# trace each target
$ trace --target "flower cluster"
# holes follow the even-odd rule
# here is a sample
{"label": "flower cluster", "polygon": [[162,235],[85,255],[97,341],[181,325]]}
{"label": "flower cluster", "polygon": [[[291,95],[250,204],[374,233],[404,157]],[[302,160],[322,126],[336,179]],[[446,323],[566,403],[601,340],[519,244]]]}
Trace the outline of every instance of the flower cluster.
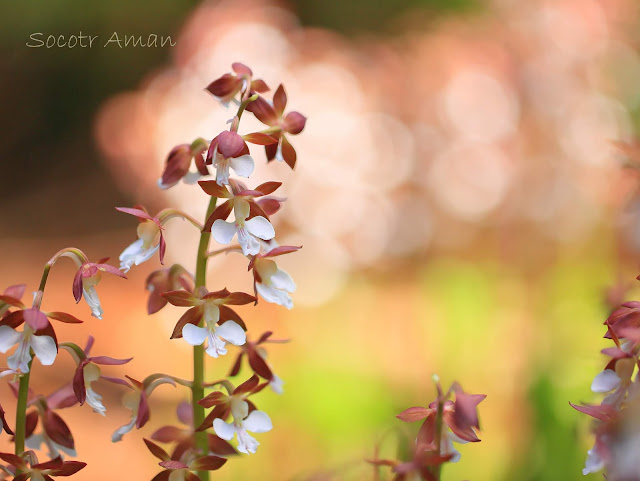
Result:
{"label": "flower cluster", "polygon": [[[230,455],[255,453],[259,443],[250,433],[262,433],[273,429],[269,415],[258,410],[249,397],[269,386],[277,393],[282,393],[282,381],[267,362],[264,345],[270,341],[271,332],[265,333],[253,342],[247,340],[247,324],[236,310],[239,306],[256,305],[260,299],[289,308],[293,307],[292,294],[297,287],[290,275],[276,265],[275,257],[298,251],[299,246],[278,245],[271,217],[279,211],[285,199],[272,194],[281,187],[281,182],[271,181],[252,187],[234,177],[250,178],[256,167],[250,144],[265,146],[267,162],[277,158],[294,168],[297,156],[287,137],[298,134],[304,129],[306,118],[297,112],[283,113],[288,99],[281,84],[270,101],[261,96],[270,90],[265,82],[254,78],[251,69],[239,63],[233,63],[231,72],[212,82],[206,89],[221,103],[238,105],[238,109],[227,130],[174,147],[169,154],[158,183],[161,188],[168,189],[181,182],[198,185],[210,198],[207,215],[202,223],[175,209],[164,209],[154,216],[141,206],[117,209],[138,218],[137,239],[120,254],[121,270],[125,272],[158,254],[162,264],[167,248],[163,233],[168,220],[177,216],[186,219],[201,231],[195,272],[177,264],[154,271],[147,278],[148,314],[158,313],[168,304],[186,309],[177,320],[169,338],[183,340],[194,348],[194,379],[188,381],[161,374],[151,375],[141,382],[129,378],[127,384],[130,390],[122,401],[132,412],[130,421],[115,432],[112,440],[119,441],[125,433],[146,423],[150,415],[148,398],[155,386],[163,381],[183,385],[191,389],[191,404],[178,406],[178,417],[186,427],[165,426],[144,442],[163,469],[154,479],[189,480],[209,480],[209,471],[221,468]],[[216,290],[209,290],[205,283],[208,260],[219,254],[232,252],[244,256],[252,276],[248,280],[253,286],[253,293],[231,292],[222,285]],[[225,356],[233,346],[239,347],[237,358],[228,378],[209,382],[205,373],[205,359]],[[262,131],[243,134],[238,130],[244,112],[250,112],[267,127]],[[236,387],[229,378],[239,375],[245,354],[253,372],[248,380]],[[222,246],[211,250],[211,238]],[[174,444],[169,452],[158,444]],[[235,439],[235,447],[228,442]]]}
{"label": "flower cluster", "polygon": [[[469,394],[464,392],[458,383],[454,383],[445,393],[436,377],[437,398],[426,407],[419,406],[409,408],[395,417],[407,423],[422,421],[413,445],[409,448],[409,459],[370,459],[370,463],[376,466],[390,466],[395,481],[419,479],[426,481],[439,481],[442,467],[447,462],[456,463],[460,458],[460,453],[453,447],[453,442],[462,444],[480,441],[476,431],[479,427],[477,405],[487,397],[482,394]],[[453,396],[454,400],[449,399]]]}
{"label": "flower cluster", "polygon": [[[45,265],[40,285],[34,294],[31,308],[22,302],[26,288],[24,284],[9,286],[0,297],[0,352],[5,353],[15,349],[7,358],[8,368],[0,372],[0,378],[15,381],[8,385],[17,398],[15,428],[10,427],[6,419],[4,410],[0,406],[0,416],[3,431],[13,436],[15,448],[14,453],[0,453],[0,458],[6,465],[0,464],[0,474],[13,476],[16,480],[49,480],[57,476],[71,476],[86,466],[84,462],[64,461],[63,456],[76,456],[75,442],[70,428],[60,415],[59,410],[86,403],[94,412],[104,415],[106,411],[101,395],[95,390],[96,384],[101,379],[117,383],[124,383],[121,379],[102,376],[100,365],[119,365],[128,363],[131,359],[117,359],[106,356],[91,356],[90,352],[94,341],[91,336],[84,350],[72,342],[59,342],[52,321],[75,324],[84,322],[70,314],[58,311],[47,311],[42,309],[45,288],[50,269],[63,257],[70,257],[78,268],[71,284],[73,296],[77,302],[84,298],[93,316],[101,320],[103,311],[96,289],[104,273],[125,277],[119,269],[106,263],[108,258],[91,263],[83,252],[75,248],[66,248],[55,254]],[[30,386],[30,380],[34,357],[43,365],[53,365],[61,349],[67,351],[76,363],[76,370],[69,374],[66,383],[49,395],[36,394]],[[45,450],[49,460],[39,463],[36,450]]]}
{"label": "flower cluster", "polygon": [[601,352],[608,358],[604,369],[595,376],[591,386],[592,392],[606,394],[600,405],[588,404],[578,405],[570,404],[576,409],[594,419],[595,442],[593,448],[589,450],[583,474],[606,470],[607,479],[614,481],[640,481],[640,462],[634,452],[640,444],[640,372],[637,367],[640,361],[640,302],[632,301],[623,303],[613,310],[604,323],[607,329],[604,337],[613,341],[614,346],[604,348]]}
{"label": "flower cluster", "polygon": [[[239,107],[228,129],[171,149],[158,183],[165,190],[182,181],[193,184],[210,196],[207,217],[200,222],[180,210],[166,208],[153,215],[140,205],[116,209],[137,218],[137,239],[121,252],[119,268],[108,264],[107,258],[92,263],[80,249],[64,248],[47,262],[31,308],[24,304],[25,284],[9,286],[0,296],[0,353],[8,353],[6,369],[0,371],[0,378],[17,381],[9,384],[17,399],[15,426],[10,425],[0,405],[1,431],[13,437],[15,453],[0,453],[0,480],[11,476],[17,480],[50,480],[57,476],[71,476],[86,466],[83,462],[62,460],[67,456],[76,456],[75,442],[70,428],[58,412],[63,409],[85,404],[103,417],[107,410],[96,387],[102,380],[121,385],[126,391],[121,401],[131,412],[128,422],[114,431],[111,441],[118,442],[130,431],[144,427],[151,418],[150,396],[160,384],[188,387],[192,401],[178,405],[178,417],[183,426],[163,426],[143,441],[162,469],[153,479],[157,481],[208,481],[210,471],[220,469],[233,455],[255,453],[259,443],[251,434],[271,431],[272,421],[250,398],[268,386],[281,394],[283,383],[268,364],[265,344],[273,341],[268,331],[252,342],[247,340],[247,325],[236,311],[239,305],[258,304],[259,298],[290,308],[294,305],[291,296],[296,287],[292,277],[277,266],[274,257],[295,252],[300,246],[279,246],[271,217],[278,212],[285,198],[272,195],[282,184],[273,180],[251,188],[231,176],[250,177],[256,167],[248,144],[265,146],[267,161],[278,159],[294,168],[297,156],[287,137],[301,133],[307,120],[298,112],[283,113],[287,101],[284,87],[280,85],[271,101],[261,96],[270,90],[264,81],[254,78],[250,68],[235,62],[231,72],[212,82],[206,90],[222,103],[234,103]],[[61,258],[70,257],[78,268],[71,284],[75,302],[85,299],[92,316],[102,320],[104,312],[96,289],[105,273],[124,278],[126,272],[157,255],[162,265],[167,249],[164,233],[169,219],[183,218],[201,232],[194,272],[178,264],[156,270],[147,277],[148,314],[156,313],[169,304],[187,309],[177,320],[170,339],[182,339],[193,347],[193,379],[188,380],[157,372],[142,379],[103,376],[102,368],[126,364],[132,360],[92,355],[93,337],[84,349],[72,342],[59,342],[52,321],[75,324],[83,322],[69,313],[41,309],[49,271]],[[247,260],[247,286],[253,285],[253,294],[228,291],[223,285],[212,291],[205,285],[208,259],[224,252],[237,252]],[[53,365],[61,348],[70,354],[77,366],[60,389],[46,396],[35,393],[30,383],[34,357],[43,365]],[[208,380],[205,370],[205,359],[227,355],[230,346],[238,346],[236,361],[227,379]],[[264,131],[239,134],[240,121],[244,112],[250,112],[266,125]],[[248,380],[236,386],[229,378],[239,375],[245,355],[252,371]],[[46,450],[49,461],[39,462],[36,450]],[[210,250],[211,237],[223,247]],[[169,452],[159,444],[174,445]]]}

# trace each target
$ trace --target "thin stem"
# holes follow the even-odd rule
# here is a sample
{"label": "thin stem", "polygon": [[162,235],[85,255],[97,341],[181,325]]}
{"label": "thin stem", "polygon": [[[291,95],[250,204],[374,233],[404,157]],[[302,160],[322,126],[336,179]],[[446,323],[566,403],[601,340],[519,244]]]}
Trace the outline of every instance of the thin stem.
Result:
{"label": "thin stem", "polygon": [[[203,345],[198,345],[193,347],[193,385],[191,385],[194,426],[200,426],[203,422],[205,418],[204,407],[196,403],[204,397],[204,349]],[[201,234],[197,254],[195,277],[195,285],[196,289],[206,285],[207,255],[211,235],[211,231],[203,231]],[[209,451],[208,446],[207,433],[204,431],[195,433],[196,439],[196,444],[204,455],[208,455]],[[215,209],[217,201],[217,197],[211,197],[207,210],[205,219],[209,218]],[[197,473],[202,481],[209,481],[209,471],[202,470]]]}
{"label": "thin stem", "polygon": [[237,251],[241,251],[241,246],[238,244],[233,244],[233,245],[223,248],[212,251],[207,252],[206,256],[210,258],[218,255],[223,253],[230,252],[237,250]]}
{"label": "thin stem", "polygon": [[26,420],[26,412],[28,396],[29,382],[31,370],[32,360],[29,363],[29,371],[20,377],[16,415],[15,446],[15,454],[19,456],[24,452],[25,446]]}
{"label": "thin stem", "polygon": [[[238,125],[241,118],[244,111],[250,102],[257,100],[259,94],[255,94],[250,97],[242,101],[242,102],[236,115]],[[237,131],[238,126],[237,124],[235,130]]]}
{"label": "thin stem", "polygon": [[[25,446],[26,424],[26,413],[28,397],[29,384],[33,358],[28,363],[29,370],[20,377],[19,385],[18,398],[16,409],[15,451],[15,455],[21,455],[24,451]],[[64,248],[56,253],[44,266],[38,290],[34,298],[32,307],[36,309],[40,309],[45,288],[51,268],[60,257],[65,256],[70,256],[79,266],[89,261],[82,251],[76,248]]]}
{"label": "thin stem", "polygon": [[[439,392],[438,401],[438,407],[436,416],[435,429],[435,437],[436,451],[438,455],[441,453],[442,433],[443,413],[443,408],[444,400],[440,398],[440,394]],[[436,481],[440,481],[441,477],[442,464],[438,464],[433,468],[435,479]]]}
{"label": "thin stem", "polygon": [[199,230],[203,230],[203,225],[191,216],[184,212],[178,209],[168,208],[162,210],[157,216],[158,218],[163,224],[169,220],[173,218],[181,218],[188,221],[195,227]]}

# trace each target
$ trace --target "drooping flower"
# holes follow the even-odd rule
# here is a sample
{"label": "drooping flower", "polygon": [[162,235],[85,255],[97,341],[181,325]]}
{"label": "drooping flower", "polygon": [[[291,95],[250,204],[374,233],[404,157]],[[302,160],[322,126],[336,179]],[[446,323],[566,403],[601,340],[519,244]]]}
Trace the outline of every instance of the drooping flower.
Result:
{"label": "drooping flower", "polygon": [[255,292],[268,302],[278,304],[290,309],[293,307],[293,301],[290,294],[296,291],[296,284],[288,273],[278,267],[275,261],[270,258],[300,250],[301,246],[279,246],[270,250],[264,254],[257,254],[250,262],[249,269],[253,271]]}
{"label": "drooping flower", "polygon": [[262,79],[253,79],[253,73],[249,67],[236,61],[232,66],[233,73],[227,73],[210,83],[205,89],[215,96],[225,107],[239,92],[242,99],[247,98],[255,92],[264,93],[270,89]]}
{"label": "drooping flower", "polygon": [[116,359],[106,356],[97,356],[93,357],[87,357],[79,362],[73,380],[73,389],[80,406],[86,402],[95,412],[104,416],[107,410],[102,403],[102,396],[95,392],[92,388],[92,383],[96,381],[102,377],[99,365],[122,365],[130,362],[133,358],[123,359]]}
{"label": "drooping flower", "polygon": [[75,275],[73,283],[73,294],[77,303],[84,297],[92,312],[92,316],[102,320],[103,311],[95,286],[100,282],[103,271],[123,278],[127,278],[122,272],[115,267],[104,263],[109,259],[103,259],[95,263],[85,263],[81,265]]}
{"label": "drooping flower", "polygon": [[[120,269],[127,273],[133,265],[138,265],[148,260],[159,250],[160,262],[163,263],[164,256],[166,248],[166,244],[162,233],[163,227],[162,221],[157,217],[153,217],[143,208],[121,208],[119,207],[115,210],[135,216],[139,219],[139,224],[137,228],[138,239],[126,248],[121,254],[119,258],[120,262]],[[156,239],[158,239],[158,243],[156,245]]]}
{"label": "drooping flower", "polygon": [[[207,149],[207,143],[203,138],[199,138],[190,144],[182,144],[175,147],[171,150],[165,162],[165,166],[161,176],[158,182],[158,186],[162,189],[167,189],[175,185],[181,180],[188,184],[193,184],[203,176],[209,175],[209,171],[205,163],[203,154]],[[196,169],[194,172],[190,172],[190,168],[193,158]]]}
{"label": "drooping flower", "polygon": [[148,398],[156,387],[165,383],[175,385],[175,381],[169,376],[158,374],[154,374],[149,376],[142,382],[136,380],[127,375],[128,383],[124,380],[114,379],[109,380],[120,383],[131,389],[122,397],[122,402],[125,407],[131,410],[131,415],[130,422],[117,429],[112,435],[112,442],[117,442],[121,441],[123,436],[134,428],[140,429],[149,421],[150,417]]}
{"label": "drooping flower", "polygon": [[298,112],[290,112],[285,115],[284,112],[287,102],[287,96],[282,84],[280,84],[274,95],[272,104],[261,96],[247,106],[247,110],[252,112],[261,122],[270,127],[266,132],[275,139],[277,143],[265,146],[265,150],[268,160],[274,159],[286,162],[293,170],[297,160],[297,155],[295,150],[289,141],[285,134],[296,135],[300,133],[304,129],[306,122],[306,118]]}
{"label": "drooping flower", "polygon": [[216,169],[216,183],[221,186],[229,184],[230,168],[234,171],[236,175],[247,178],[251,175],[255,167],[255,163],[249,152],[248,146],[242,137],[237,132],[231,131],[224,131],[214,138],[209,146],[206,158],[206,164],[213,165]]}

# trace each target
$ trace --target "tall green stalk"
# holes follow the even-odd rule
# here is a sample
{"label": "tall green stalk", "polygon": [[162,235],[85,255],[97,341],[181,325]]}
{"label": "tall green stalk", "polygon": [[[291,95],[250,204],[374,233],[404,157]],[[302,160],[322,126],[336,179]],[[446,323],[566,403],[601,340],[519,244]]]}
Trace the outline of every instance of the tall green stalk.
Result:
{"label": "tall green stalk", "polygon": [[[193,346],[193,371],[192,400],[194,427],[199,427],[205,419],[204,407],[196,403],[204,397],[204,345]],[[196,288],[206,286],[207,256],[211,234],[211,231],[203,231],[201,234],[197,254],[195,277],[195,284]],[[202,431],[195,434],[197,447],[202,451],[204,455],[208,455],[208,444],[206,432]],[[206,213],[205,222],[216,208],[217,198],[211,197]],[[198,471],[198,475],[202,481],[209,481],[209,471]]]}

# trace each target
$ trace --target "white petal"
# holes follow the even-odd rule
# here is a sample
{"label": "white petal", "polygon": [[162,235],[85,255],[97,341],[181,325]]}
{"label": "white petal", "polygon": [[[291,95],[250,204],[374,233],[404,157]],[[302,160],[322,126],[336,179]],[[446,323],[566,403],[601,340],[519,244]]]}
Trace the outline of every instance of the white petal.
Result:
{"label": "white petal", "polygon": [[245,222],[246,228],[251,234],[264,240],[269,240],[275,237],[275,231],[272,225],[266,218],[261,216],[257,216],[250,219]]}
{"label": "white petal", "polygon": [[101,414],[103,416],[105,416],[106,410],[105,406],[102,403],[102,396],[97,393],[91,388],[86,388],[86,403],[92,408],[94,412]]}
{"label": "white petal", "polygon": [[137,255],[141,252],[143,243],[142,239],[138,238],[137,240],[132,243],[126,248],[124,250],[119,257],[119,259],[121,262],[128,258],[133,257]]}
{"label": "white petal", "polygon": [[0,352],[5,353],[12,347],[16,344],[20,342],[23,336],[22,333],[18,332],[12,328],[8,326],[0,326]]}
{"label": "white petal", "polygon": [[461,444],[467,444],[469,441],[463,439],[459,437],[454,433],[452,431],[448,431],[450,432],[447,432],[447,435],[451,441]]}
{"label": "white petal", "polygon": [[91,286],[87,289],[83,289],[83,296],[90,308],[92,312],[92,316],[98,319],[102,319],[103,309],[102,309],[98,295],[94,286]]}
{"label": "white petal", "polygon": [[266,286],[260,283],[256,283],[256,289],[259,295],[268,302],[281,305],[291,310],[294,304],[290,295],[284,291],[271,287]]}
{"label": "white petal", "polygon": [[183,176],[182,181],[186,184],[195,184],[202,176],[202,174],[198,171],[194,171],[196,172],[188,172]]}
{"label": "white petal", "polygon": [[9,368],[13,370],[17,370],[23,373],[29,372],[29,363],[31,360],[30,348],[31,350],[30,340],[25,341],[24,338],[18,345],[18,347],[12,355],[7,358],[7,363]]}
{"label": "white petal", "polygon": [[282,152],[282,138],[281,136],[277,145],[277,148],[275,156],[276,160],[281,161],[279,162],[284,162],[284,160]]}
{"label": "white petal", "polygon": [[216,335],[224,339],[228,342],[237,346],[245,345],[246,341],[246,335],[244,330],[236,322],[232,321],[227,321],[216,328]]}
{"label": "white petal", "polygon": [[213,420],[213,428],[217,436],[227,441],[232,439],[236,433],[236,429],[233,423],[228,423],[219,418]]}
{"label": "white petal", "polygon": [[[49,455],[50,459],[54,459],[59,456],[63,459],[59,452],[61,451],[65,453],[71,457],[77,457],[77,453],[75,449],[71,449],[51,441],[51,445],[52,451]],[[52,453],[55,452],[55,454]]]}
{"label": "white petal", "polygon": [[42,365],[49,365],[53,364],[57,355],[57,347],[53,338],[45,335],[31,336],[31,346],[36,356],[40,361]]}
{"label": "white petal", "polygon": [[133,265],[138,265],[152,257],[159,248],[159,245],[146,249],[143,247],[144,239],[139,238],[124,250],[119,257],[120,263],[120,269],[127,273]]}
{"label": "white petal", "polygon": [[215,332],[211,330],[208,330],[208,345],[206,351],[211,357],[217,358],[222,355],[226,355],[228,351],[225,347],[226,342],[217,336]]}
{"label": "white petal", "polygon": [[200,345],[204,342],[207,337],[209,331],[205,328],[196,326],[192,324],[188,323],[183,327],[182,332],[183,337],[188,344],[195,345]]}
{"label": "white petal", "polygon": [[286,271],[280,269],[276,269],[278,270],[271,276],[269,280],[273,287],[283,290],[290,293],[295,292],[296,288],[296,285],[292,278]]}
{"label": "white petal", "polygon": [[237,229],[238,237],[238,242],[241,246],[244,255],[254,255],[260,253],[260,243],[257,238],[250,234],[245,226]]}
{"label": "white petal", "polygon": [[157,184],[160,189],[165,190],[177,184],[177,182],[169,183],[171,184],[166,184],[162,183],[162,178],[160,178],[157,180]]}
{"label": "white petal", "polygon": [[255,453],[259,445],[258,441],[248,434],[245,429],[238,429],[237,433],[238,435],[238,444],[237,448],[239,452],[246,454],[251,454]]}
{"label": "white petal", "polygon": [[253,159],[250,155],[244,155],[239,157],[230,159],[230,164],[231,168],[235,171],[236,175],[247,178],[252,174],[255,166],[255,163]]}
{"label": "white petal", "polygon": [[234,223],[227,222],[220,219],[217,219],[213,224],[211,230],[212,235],[216,241],[221,244],[229,244],[236,233],[236,227]]}
{"label": "white petal", "polygon": [[134,428],[137,419],[134,415],[134,417],[132,417],[131,422],[117,429],[112,435],[112,442],[117,442],[121,441],[123,436]]}
{"label": "white petal", "polygon": [[152,247],[148,249],[143,249],[136,257],[135,255],[134,261],[135,265],[138,265],[150,259],[156,252],[159,248],[159,244],[154,247]]}
{"label": "white petal", "polygon": [[271,389],[276,393],[279,394],[283,394],[283,385],[284,383],[281,378],[280,378],[276,375],[274,375],[269,384]]}
{"label": "white petal", "polygon": [[268,432],[273,429],[272,423],[268,415],[262,411],[254,410],[249,415],[247,418],[243,420],[243,427],[248,431],[256,433]]}
{"label": "white petal", "polygon": [[583,475],[596,472],[604,469],[604,462],[597,452],[595,447],[588,451],[588,455],[585,463],[585,467],[582,471]]}
{"label": "white petal", "polygon": [[29,448],[33,450],[39,450],[44,440],[42,435],[40,434],[32,434],[32,435],[28,437],[25,441],[25,445]]}
{"label": "white petal", "polygon": [[620,383],[620,379],[616,372],[610,369],[605,369],[605,370],[597,374],[594,379],[591,386],[591,391],[601,393],[608,392],[616,388]]}

